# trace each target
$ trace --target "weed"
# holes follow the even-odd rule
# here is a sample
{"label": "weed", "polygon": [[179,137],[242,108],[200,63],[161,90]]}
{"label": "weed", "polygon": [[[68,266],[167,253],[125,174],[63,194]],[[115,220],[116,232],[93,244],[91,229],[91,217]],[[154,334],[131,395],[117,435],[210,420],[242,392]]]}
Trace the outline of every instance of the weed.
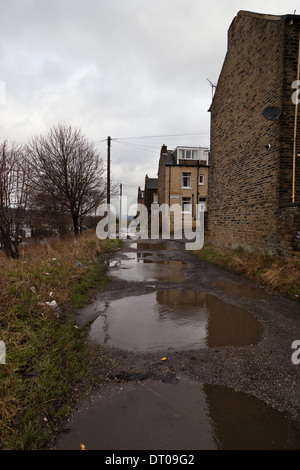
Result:
{"label": "weed", "polygon": [[[8,260],[0,255],[0,339],[5,342],[7,351],[6,364],[0,366],[0,416],[2,425],[0,429],[0,449],[27,450],[43,448],[56,423],[70,408],[70,402],[75,384],[85,376],[87,369],[86,356],[87,352],[84,340],[85,330],[77,329],[72,311],[89,300],[93,291],[107,282],[104,260],[109,253],[120,245],[118,241],[101,241],[94,235],[85,234],[80,237],[32,247],[24,248],[19,259]],[[47,304],[54,299],[59,307],[59,313]]]}
{"label": "weed", "polygon": [[249,279],[261,285],[262,284],[270,291],[296,297],[300,296],[300,259],[295,255],[285,259],[275,256],[271,256],[258,253],[250,253],[240,249],[233,250],[229,248],[219,247],[207,244],[200,250],[193,253],[203,259]]}

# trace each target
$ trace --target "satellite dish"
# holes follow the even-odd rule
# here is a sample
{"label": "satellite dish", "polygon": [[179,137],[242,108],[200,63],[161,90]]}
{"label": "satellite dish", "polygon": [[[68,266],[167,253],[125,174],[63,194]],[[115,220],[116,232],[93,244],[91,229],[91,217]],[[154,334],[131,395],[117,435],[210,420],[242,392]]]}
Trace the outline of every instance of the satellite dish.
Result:
{"label": "satellite dish", "polygon": [[277,119],[281,116],[282,112],[282,111],[280,108],[272,106],[269,106],[264,109],[263,113],[262,113],[265,118],[269,120],[273,120]]}

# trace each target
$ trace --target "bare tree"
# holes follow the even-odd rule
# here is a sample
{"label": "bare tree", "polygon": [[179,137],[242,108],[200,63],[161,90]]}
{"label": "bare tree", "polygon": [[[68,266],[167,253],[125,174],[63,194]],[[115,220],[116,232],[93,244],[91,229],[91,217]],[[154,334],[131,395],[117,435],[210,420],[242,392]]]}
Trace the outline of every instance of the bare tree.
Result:
{"label": "bare tree", "polygon": [[30,196],[30,211],[28,211],[28,217],[27,224],[31,227],[33,236],[37,243],[37,237],[43,235],[44,232],[58,233],[62,236],[69,234],[70,226],[72,226],[72,221],[69,212],[65,206],[61,203],[61,199],[57,197],[52,197],[50,193],[40,192],[36,186]]}
{"label": "bare tree", "polygon": [[24,152],[21,145],[14,143],[9,144],[5,141],[0,144],[0,241],[5,253],[7,257],[15,258],[19,257],[18,242],[18,238],[21,227],[25,219],[29,193],[28,172],[29,171],[27,163],[24,157]]}
{"label": "bare tree", "polygon": [[48,135],[34,137],[26,147],[27,154],[31,164],[36,188],[39,192],[47,195],[53,200],[68,210],[71,216],[75,235],[79,233],[80,222],[83,217],[92,211],[104,201],[106,192],[104,174],[105,168],[99,154],[92,143],[88,141],[86,137],[82,135],[81,131],[65,125],[60,124],[49,129]]}

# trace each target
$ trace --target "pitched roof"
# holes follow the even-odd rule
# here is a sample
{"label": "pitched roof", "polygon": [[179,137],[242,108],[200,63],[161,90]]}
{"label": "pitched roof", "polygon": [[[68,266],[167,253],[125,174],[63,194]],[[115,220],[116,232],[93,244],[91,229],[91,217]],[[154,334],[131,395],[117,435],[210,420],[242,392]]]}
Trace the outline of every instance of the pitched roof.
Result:
{"label": "pitched roof", "polygon": [[162,154],[164,163],[166,165],[176,165],[176,160],[173,154],[173,151],[169,150],[167,152],[169,153],[165,154]]}
{"label": "pitched roof", "polygon": [[158,189],[158,179],[156,178],[151,178],[147,177],[145,180],[145,190],[147,186],[147,189]]}

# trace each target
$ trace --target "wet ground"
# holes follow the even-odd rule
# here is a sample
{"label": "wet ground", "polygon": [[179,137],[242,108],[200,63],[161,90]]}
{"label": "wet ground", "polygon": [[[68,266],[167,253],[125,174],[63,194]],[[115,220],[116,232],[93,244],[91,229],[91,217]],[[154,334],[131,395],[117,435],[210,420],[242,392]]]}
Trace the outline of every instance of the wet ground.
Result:
{"label": "wet ground", "polygon": [[78,326],[89,325],[88,342],[92,345],[95,382],[98,386],[97,392],[78,407],[55,442],[55,449],[79,449],[82,442],[88,449],[171,449],[175,450],[200,449],[300,449],[300,366],[292,363],[292,343],[300,337],[300,303],[287,298],[268,293],[261,288],[202,261],[185,249],[182,241],[134,241],[127,240],[109,261],[108,272],[112,281],[103,291],[99,292],[95,301],[77,313]]}

